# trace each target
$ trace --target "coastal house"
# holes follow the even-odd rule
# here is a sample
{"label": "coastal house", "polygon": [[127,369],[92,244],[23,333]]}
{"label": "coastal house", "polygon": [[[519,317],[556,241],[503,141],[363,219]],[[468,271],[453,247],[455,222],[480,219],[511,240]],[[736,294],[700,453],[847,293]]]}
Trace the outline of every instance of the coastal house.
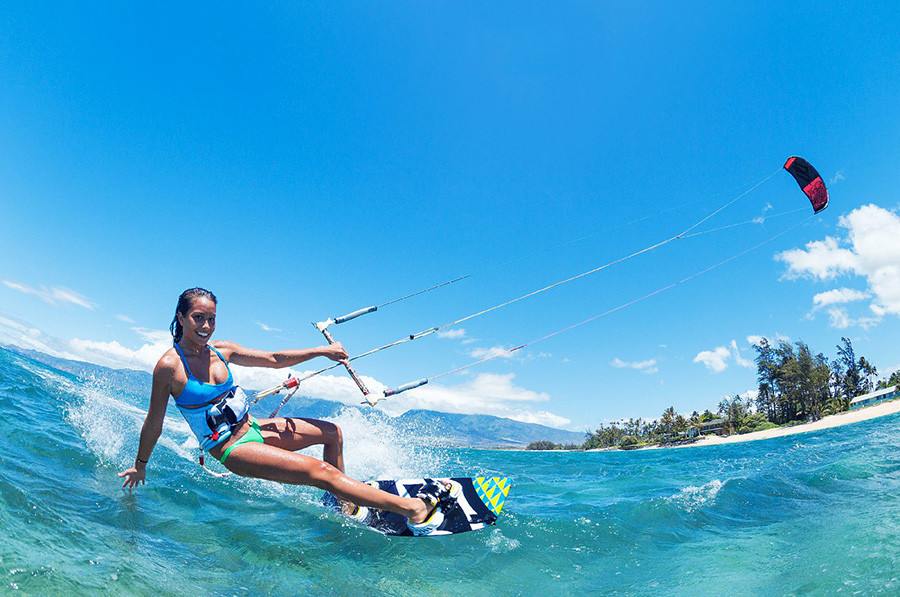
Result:
{"label": "coastal house", "polygon": [[869,406],[890,400],[900,398],[900,392],[898,392],[898,386],[892,386],[880,390],[853,398],[850,403],[850,410],[853,410]]}
{"label": "coastal house", "polygon": [[717,418],[700,424],[700,435],[706,435],[714,433],[717,435],[723,435],[725,420],[721,418]]}

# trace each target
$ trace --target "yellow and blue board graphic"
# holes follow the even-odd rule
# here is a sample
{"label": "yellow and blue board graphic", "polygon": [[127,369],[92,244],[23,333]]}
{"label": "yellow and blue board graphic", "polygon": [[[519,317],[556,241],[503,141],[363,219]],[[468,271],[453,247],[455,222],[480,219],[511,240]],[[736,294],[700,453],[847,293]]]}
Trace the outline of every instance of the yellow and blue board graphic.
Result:
{"label": "yellow and blue board graphic", "polygon": [[507,478],[492,477],[490,478],[480,477],[474,479],[475,488],[478,496],[484,503],[495,515],[499,515],[509,492],[510,485]]}

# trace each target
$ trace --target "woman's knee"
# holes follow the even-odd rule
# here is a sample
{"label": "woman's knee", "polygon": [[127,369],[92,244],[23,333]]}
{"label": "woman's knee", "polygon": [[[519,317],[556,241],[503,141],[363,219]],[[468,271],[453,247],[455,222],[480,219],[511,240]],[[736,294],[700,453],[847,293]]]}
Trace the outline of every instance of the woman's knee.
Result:
{"label": "woman's knee", "polygon": [[343,440],[342,431],[339,425],[330,422],[326,422],[323,430],[325,438],[325,443],[341,447],[343,446]]}
{"label": "woman's knee", "polygon": [[338,486],[338,481],[345,475],[339,470],[327,462],[320,462],[306,471],[305,471],[312,485],[324,489],[330,490]]}

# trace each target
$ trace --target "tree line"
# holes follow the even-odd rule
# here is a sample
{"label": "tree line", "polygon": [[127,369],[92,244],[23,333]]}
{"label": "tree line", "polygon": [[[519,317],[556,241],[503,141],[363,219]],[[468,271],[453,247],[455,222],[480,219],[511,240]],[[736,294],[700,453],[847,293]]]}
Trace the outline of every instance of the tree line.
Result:
{"label": "tree line", "polygon": [[559,449],[591,449],[615,447],[626,448],[687,438],[698,433],[703,423],[721,418],[724,434],[747,433],[785,425],[817,420],[821,417],[848,410],[854,397],[879,389],[900,385],[900,370],[893,372],[888,378],[879,380],[876,368],[863,356],[857,357],[850,339],[843,337],[837,347],[837,357],[831,361],[822,353],[814,353],[805,342],[779,341],[775,344],[764,338],[755,346],[758,388],[756,397],[743,398],[739,395],[722,398],[715,413],[707,409],[702,414],[695,411],[687,417],[668,407],[657,420],[633,419],[602,426],[587,434],[583,446],[563,446],[547,441],[533,442],[527,449],[536,450]]}

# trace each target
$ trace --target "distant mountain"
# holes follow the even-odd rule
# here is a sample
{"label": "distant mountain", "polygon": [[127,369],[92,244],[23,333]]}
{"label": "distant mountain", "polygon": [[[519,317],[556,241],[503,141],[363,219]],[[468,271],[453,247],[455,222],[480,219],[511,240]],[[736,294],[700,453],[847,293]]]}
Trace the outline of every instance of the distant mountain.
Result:
{"label": "distant mountain", "polygon": [[534,441],[547,440],[560,444],[575,444],[580,445],[585,441],[586,433],[566,431],[537,424],[525,423],[495,416],[454,414],[423,410],[410,410],[396,418],[399,424],[412,429],[427,427],[431,435],[441,437],[441,444],[459,447],[523,447]]}
{"label": "distant mountain", "polygon": [[566,431],[537,424],[524,423],[505,418],[487,415],[470,415],[446,413],[428,410],[410,410],[397,417],[391,417],[379,411],[325,400],[318,400],[305,397],[292,399],[280,413],[289,416],[299,416],[324,419],[333,418],[343,409],[354,409],[378,417],[402,430],[419,433],[437,445],[474,448],[523,447],[534,441],[547,440],[560,444],[583,444],[587,433]]}
{"label": "distant mountain", "polygon": [[[583,444],[586,433],[567,431],[536,424],[524,423],[497,416],[452,414],[428,410],[410,410],[397,417],[391,417],[378,410],[345,405],[339,402],[296,396],[287,404],[280,414],[286,416],[299,416],[323,419],[333,418],[343,409],[355,409],[380,419],[402,430],[421,433],[437,445],[474,448],[523,447],[534,441],[547,440],[560,444]],[[138,393],[150,393],[152,376],[147,372],[128,369],[113,369],[84,362],[58,358],[39,352],[11,346],[3,346],[8,350],[85,379],[104,379]]]}
{"label": "distant mountain", "polygon": [[149,373],[143,371],[128,369],[114,369],[85,362],[54,357],[37,351],[6,345],[0,345],[2,348],[29,358],[33,360],[50,366],[58,370],[86,379],[101,378],[130,389],[138,393],[142,392],[149,393],[151,387],[152,377]]}

